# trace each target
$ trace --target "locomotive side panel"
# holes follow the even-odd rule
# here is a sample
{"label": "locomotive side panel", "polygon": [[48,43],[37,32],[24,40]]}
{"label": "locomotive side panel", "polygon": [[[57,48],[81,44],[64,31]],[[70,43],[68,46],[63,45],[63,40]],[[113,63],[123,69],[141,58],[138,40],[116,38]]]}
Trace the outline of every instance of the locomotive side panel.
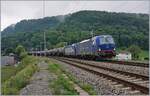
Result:
{"label": "locomotive side panel", "polygon": [[83,41],[79,43],[78,43],[77,47],[78,46],[76,50],[77,50],[77,53],[75,54],[79,55],[83,55],[81,56],[86,55],[92,55],[93,54],[92,45],[92,40],[88,39],[90,40]]}

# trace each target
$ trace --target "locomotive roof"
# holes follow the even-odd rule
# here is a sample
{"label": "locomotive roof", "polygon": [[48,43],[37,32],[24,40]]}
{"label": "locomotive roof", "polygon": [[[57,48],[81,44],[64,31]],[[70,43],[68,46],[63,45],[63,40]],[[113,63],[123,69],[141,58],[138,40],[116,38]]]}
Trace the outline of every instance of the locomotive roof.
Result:
{"label": "locomotive roof", "polygon": [[83,43],[89,41],[91,39],[87,39],[82,41],[79,43]]}
{"label": "locomotive roof", "polygon": [[[93,40],[98,37],[113,37],[110,35],[98,35],[100,36],[96,36],[92,38],[92,40]],[[87,40],[84,40],[78,43],[83,43],[89,41],[91,39],[85,39]]]}

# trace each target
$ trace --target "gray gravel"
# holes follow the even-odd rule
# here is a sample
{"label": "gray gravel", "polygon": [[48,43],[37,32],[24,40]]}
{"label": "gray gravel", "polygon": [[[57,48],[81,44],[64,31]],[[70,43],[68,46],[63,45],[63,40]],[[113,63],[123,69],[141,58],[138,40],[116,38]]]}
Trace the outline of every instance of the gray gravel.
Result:
{"label": "gray gravel", "polygon": [[91,73],[88,72],[79,68],[66,64],[62,62],[54,60],[56,61],[54,62],[58,62],[59,64],[63,64],[65,70],[73,75],[75,78],[83,83],[87,83],[93,86],[94,86],[94,88],[97,93],[97,95],[129,95],[132,93],[129,93],[129,91],[122,89],[123,87],[115,86],[112,84],[117,82],[113,82],[102,77],[100,77]]}
{"label": "gray gravel", "polygon": [[[96,64],[96,65],[109,68],[116,69],[121,71],[130,72],[143,75],[145,76],[149,76],[149,68],[143,67],[133,66],[127,65],[123,65],[119,64],[121,65],[117,64],[114,64],[102,62],[88,61],[89,60],[83,61],[85,60],[81,60],[79,61],[86,62],[92,64]],[[76,58],[75,60],[77,60]]]}

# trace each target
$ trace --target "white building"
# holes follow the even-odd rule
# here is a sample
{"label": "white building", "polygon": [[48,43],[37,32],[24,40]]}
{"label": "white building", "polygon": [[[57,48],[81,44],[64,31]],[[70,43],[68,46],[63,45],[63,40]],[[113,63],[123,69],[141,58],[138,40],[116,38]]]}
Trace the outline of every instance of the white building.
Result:
{"label": "white building", "polygon": [[131,60],[132,58],[132,56],[130,52],[120,52],[120,53],[116,55],[115,59],[120,60]]}

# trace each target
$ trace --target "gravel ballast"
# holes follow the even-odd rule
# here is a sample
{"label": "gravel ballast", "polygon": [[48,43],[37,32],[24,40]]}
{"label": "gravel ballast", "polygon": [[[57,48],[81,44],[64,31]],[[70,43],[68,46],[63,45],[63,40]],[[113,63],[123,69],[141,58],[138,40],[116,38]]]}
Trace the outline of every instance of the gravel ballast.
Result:
{"label": "gravel ballast", "polygon": [[[78,80],[83,83],[87,83],[93,86],[95,90],[97,93],[97,95],[123,95],[128,94],[128,95],[130,94],[129,91],[121,89],[124,87],[114,86],[113,83],[117,83],[104,78],[97,75],[95,75],[91,73],[81,69],[65,63],[55,60],[53,60],[59,64],[62,64],[66,72],[70,73],[73,76]],[[120,84],[115,84],[118,85]]]}
{"label": "gravel ballast", "polygon": [[97,64],[95,65],[104,67],[118,70],[128,72],[134,73],[146,76],[149,76],[149,68],[136,66],[124,65],[118,64],[114,64],[103,62],[98,62],[94,61],[82,60],[74,59],[72,60],[77,60],[83,62],[85,62],[91,64],[95,64],[93,65]]}

